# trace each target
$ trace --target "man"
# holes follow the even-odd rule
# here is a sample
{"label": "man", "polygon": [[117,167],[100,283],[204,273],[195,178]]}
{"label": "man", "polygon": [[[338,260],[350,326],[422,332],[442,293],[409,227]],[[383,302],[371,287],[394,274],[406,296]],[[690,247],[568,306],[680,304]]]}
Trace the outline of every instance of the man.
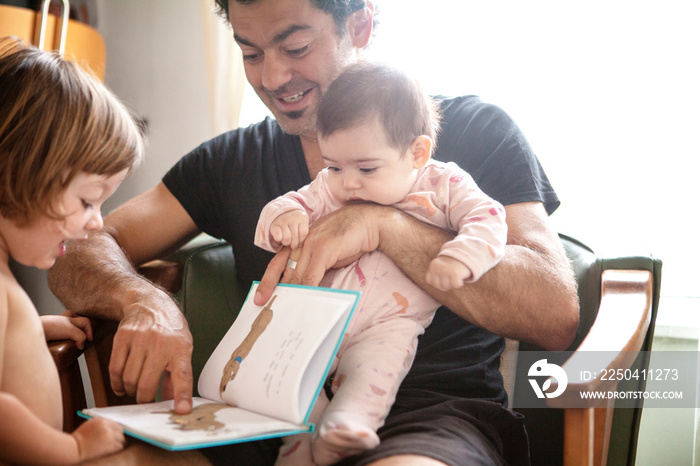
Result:
{"label": "man", "polygon": [[[254,230],[260,210],[271,199],[308,183],[324,166],[315,134],[315,114],[320,96],[342,68],[355,61],[372,37],[374,6],[367,0],[235,0],[216,2],[230,21],[235,39],[242,49],[247,79],[277,120],[268,119],[250,128],[227,133],[190,152],[154,188],[122,206],[106,218],[104,232],[75,247],[50,273],[50,285],[67,307],[79,313],[121,320],[110,365],[113,390],[134,394],[139,402],[153,400],[162,373],[179,413],[191,410],[192,376],[190,362],[192,342],[185,319],[171,298],[134,273],[131,263],[140,264],[176,249],[201,231],[226,239],[233,246],[239,278],[246,282],[263,277],[256,303],[264,303],[283,274],[286,281],[315,285],[330,267],[349,264],[363,253],[378,249],[391,258],[409,277],[444,304],[420,341],[416,360],[397,397],[394,408],[380,434],[382,444],[365,456],[348,460],[348,464],[499,464],[522,453],[512,446],[523,446],[523,433],[505,434],[523,428],[502,405],[506,402],[497,364],[504,341],[496,334],[531,342],[552,350],[566,349],[579,322],[575,282],[559,240],[548,224],[547,215],[558,206],[558,200],[519,129],[500,110],[469,97],[444,101],[443,131],[435,158],[455,161],[471,174],[484,191],[505,205],[509,232],[505,259],[476,283],[444,294],[425,283],[426,266],[452,233],[439,230],[389,207],[368,204],[348,206],[316,223],[298,256],[296,269],[287,267],[288,251],[276,255],[264,269],[270,256],[253,247]],[[245,444],[246,452],[224,454],[246,459],[246,465],[275,460],[274,442]]]}

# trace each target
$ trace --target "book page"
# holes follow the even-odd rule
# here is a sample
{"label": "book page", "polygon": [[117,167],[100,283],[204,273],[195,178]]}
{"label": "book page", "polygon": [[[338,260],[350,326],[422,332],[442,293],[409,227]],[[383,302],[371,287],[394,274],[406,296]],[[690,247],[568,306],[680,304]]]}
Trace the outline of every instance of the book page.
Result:
{"label": "book page", "polygon": [[281,433],[293,433],[310,430],[307,426],[290,423],[226,405],[195,397],[193,401],[193,411],[188,415],[178,415],[173,412],[173,401],[168,401],[136,405],[86,409],[82,412],[89,417],[104,417],[120,423],[130,435],[161,447],[174,450],[232,443],[233,439],[246,440],[269,437]]}
{"label": "book page", "polygon": [[296,423],[303,422],[329,369],[346,325],[347,318],[354,309],[358,296],[355,292],[279,284],[269,302],[264,306],[256,306],[252,300],[258,283],[252,287],[239,315],[206,364],[199,379],[198,390],[203,397]]}

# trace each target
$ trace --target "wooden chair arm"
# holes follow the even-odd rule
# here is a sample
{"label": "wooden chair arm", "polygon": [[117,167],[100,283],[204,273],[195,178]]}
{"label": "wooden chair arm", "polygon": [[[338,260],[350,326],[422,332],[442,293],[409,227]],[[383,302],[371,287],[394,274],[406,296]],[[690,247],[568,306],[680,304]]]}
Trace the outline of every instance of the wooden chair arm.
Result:
{"label": "wooden chair arm", "polygon": [[155,260],[142,265],[138,268],[138,272],[153,283],[174,294],[181,290],[184,268],[182,263],[170,261],[159,260]]}
{"label": "wooden chair arm", "polygon": [[[563,367],[569,376],[567,390],[559,397],[547,399],[548,405],[556,408],[579,407],[591,407],[599,404],[600,400],[581,399],[580,393],[594,391],[614,391],[617,387],[617,381],[610,377],[600,377],[605,373],[609,374],[613,371],[629,369],[640,351],[651,319],[653,277],[649,271],[607,270],[602,274],[601,301],[597,317],[588,334],[579,347],[565,363]],[[597,366],[597,376],[582,380],[579,376],[583,370],[591,372],[591,363],[594,358]]]}
{"label": "wooden chair arm", "polygon": [[76,415],[77,410],[85,408],[87,405],[80,369],[78,358],[82,353],[76,346],[72,340],[48,341],[48,347],[56,365],[59,373],[59,379],[62,393],[63,415],[63,430],[66,432],[71,432],[81,423],[80,418]]}
{"label": "wooden chair arm", "polygon": [[[606,270],[602,276],[601,302],[596,320],[581,345],[566,362],[563,367],[569,376],[567,390],[557,398],[547,398],[547,405],[564,409],[564,464],[568,466],[606,465],[614,405],[614,399],[593,399],[581,397],[581,393],[596,391],[615,391],[618,383],[613,377],[602,378],[601,374],[609,374],[613,371],[630,369],[642,346],[651,320],[653,277],[649,271]],[[591,371],[592,354],[595,359],[599,372],[589,380],[582,380],[581,371]]]}
{"label": "wooden chair arm", "polygon": [[59,373],[59,378],[62,392],[63,414],[63,431],[72,432],[83,420],[77,415],[78,411],[87,407],[87,398],[78,358],[83,354],[89,377],[91,394],[96,406],[101,407],[115,405],[136,403],[134,398],[126,396],[120,397],[112,392],[109,382],[108,364],[111,353],[112,340],[117,327],[115,322],[101,320],[93,322],[93,342],[86,342],[83,350],[78,349],[73,340],[60,340],[48,342],[48,346]]}
{"label": "wooden chair arm", "polygon": [[75,362],[82,353],[82,350],[78,349],[73,340],[57,340],[55,341],[49,341],[48,344],[49,350],[59,372],[66,370]]}

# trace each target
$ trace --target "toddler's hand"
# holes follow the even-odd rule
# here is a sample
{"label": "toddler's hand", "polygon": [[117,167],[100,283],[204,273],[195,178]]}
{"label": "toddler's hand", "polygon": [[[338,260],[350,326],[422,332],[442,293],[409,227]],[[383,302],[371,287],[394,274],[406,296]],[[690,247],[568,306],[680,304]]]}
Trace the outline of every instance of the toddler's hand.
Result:
{"label": "toddler's hand", "polygon": [[273,221],[270,230],[270,235],[272,239],[282,246],[290,246],[292,250],[297,249],[303,242],[306,238],[309,232],[309,223],[308,216],[304,213],[300,211],[290,211],[279,216]]}
{"label": "toddler's hand", "polygon": [[125,444],[125,437],[121,426],[117,423],[110,420],[98,418],[94,418],[86,421],[77,428],[72,434],[77,444],[80,462],[115,453],[123,449]]}
{"label": "toddler's hand", "polygon": [[434,287],[442,291],[447,291],[460,287],[468,280],[472,277],[472,271],[461,262],[453,258],[446,256],[439,256],[430,261],[426,277],[426,281]]}
{"label": "toddler's hand", "polygon": [[61,315],[51,315],[41,316],[41,321],[47,341],[69,339],[75,341],[77,347],[82,350],[86,340],[92,341],[93,335],[90,320],[85,317],[79,316],[71,311],[67,310]]}

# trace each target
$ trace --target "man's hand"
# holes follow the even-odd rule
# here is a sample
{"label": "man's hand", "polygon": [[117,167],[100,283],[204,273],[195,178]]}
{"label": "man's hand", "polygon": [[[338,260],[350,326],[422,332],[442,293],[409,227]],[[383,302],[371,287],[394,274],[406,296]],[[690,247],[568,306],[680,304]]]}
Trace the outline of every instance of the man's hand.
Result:
{"label": "man's hand", "polygon": [[138,274],[134,267],[164,256],[177,249],[199,233],[195,223],[179,202],[162,183],[122,205],[105,218],[105,225],[102,231],[91,233],[86,241],[72,242],[65,256],[57,259],[48,276],[49,287],[65,306],[81,315],[118,321],[120,325],[114,338],[110,367],[111,387],[118,393],[129,393],[141,402],[153,400],[163,374],[163,397],[174,398],[177,413],[188,413],[191,409],[192,383],[193,379],[191,365],[192,339],[185,318],[169,294],[158,288]]}
{"label": "man's hand", "polygon": [[109,369],[112,388],[117,395],[127,393],[135,398],[138,403],[153,401],[157,392],[161,375],[165,373],[163,380],[163,398],[174,399],[175,412],[182,414],[189,413],[192,408],[192,390],[193,378],[191,364],[191,358],[193,343],[186,320],[173,302],[174,309],[156,311],[139,304],[130,305],[126,310],[115,335]]}
{"label": "man's hand", "polygon": [[296,268],[287,267],[290,252],[290,248],[284,248],[271,260],[261,281],[254,302],[258,305],[264,305],[271,296],[276,285],[280,282],[300,284],[317,287],[328,269],[343,267],[355,261],[365,253],[378,249],[380,242],[380,226],[383,221],[400,212],[394,208],[372,204],[351,204],[323,217],[313,224],[302,246],[294,252],[292,259],[296,260]]}

